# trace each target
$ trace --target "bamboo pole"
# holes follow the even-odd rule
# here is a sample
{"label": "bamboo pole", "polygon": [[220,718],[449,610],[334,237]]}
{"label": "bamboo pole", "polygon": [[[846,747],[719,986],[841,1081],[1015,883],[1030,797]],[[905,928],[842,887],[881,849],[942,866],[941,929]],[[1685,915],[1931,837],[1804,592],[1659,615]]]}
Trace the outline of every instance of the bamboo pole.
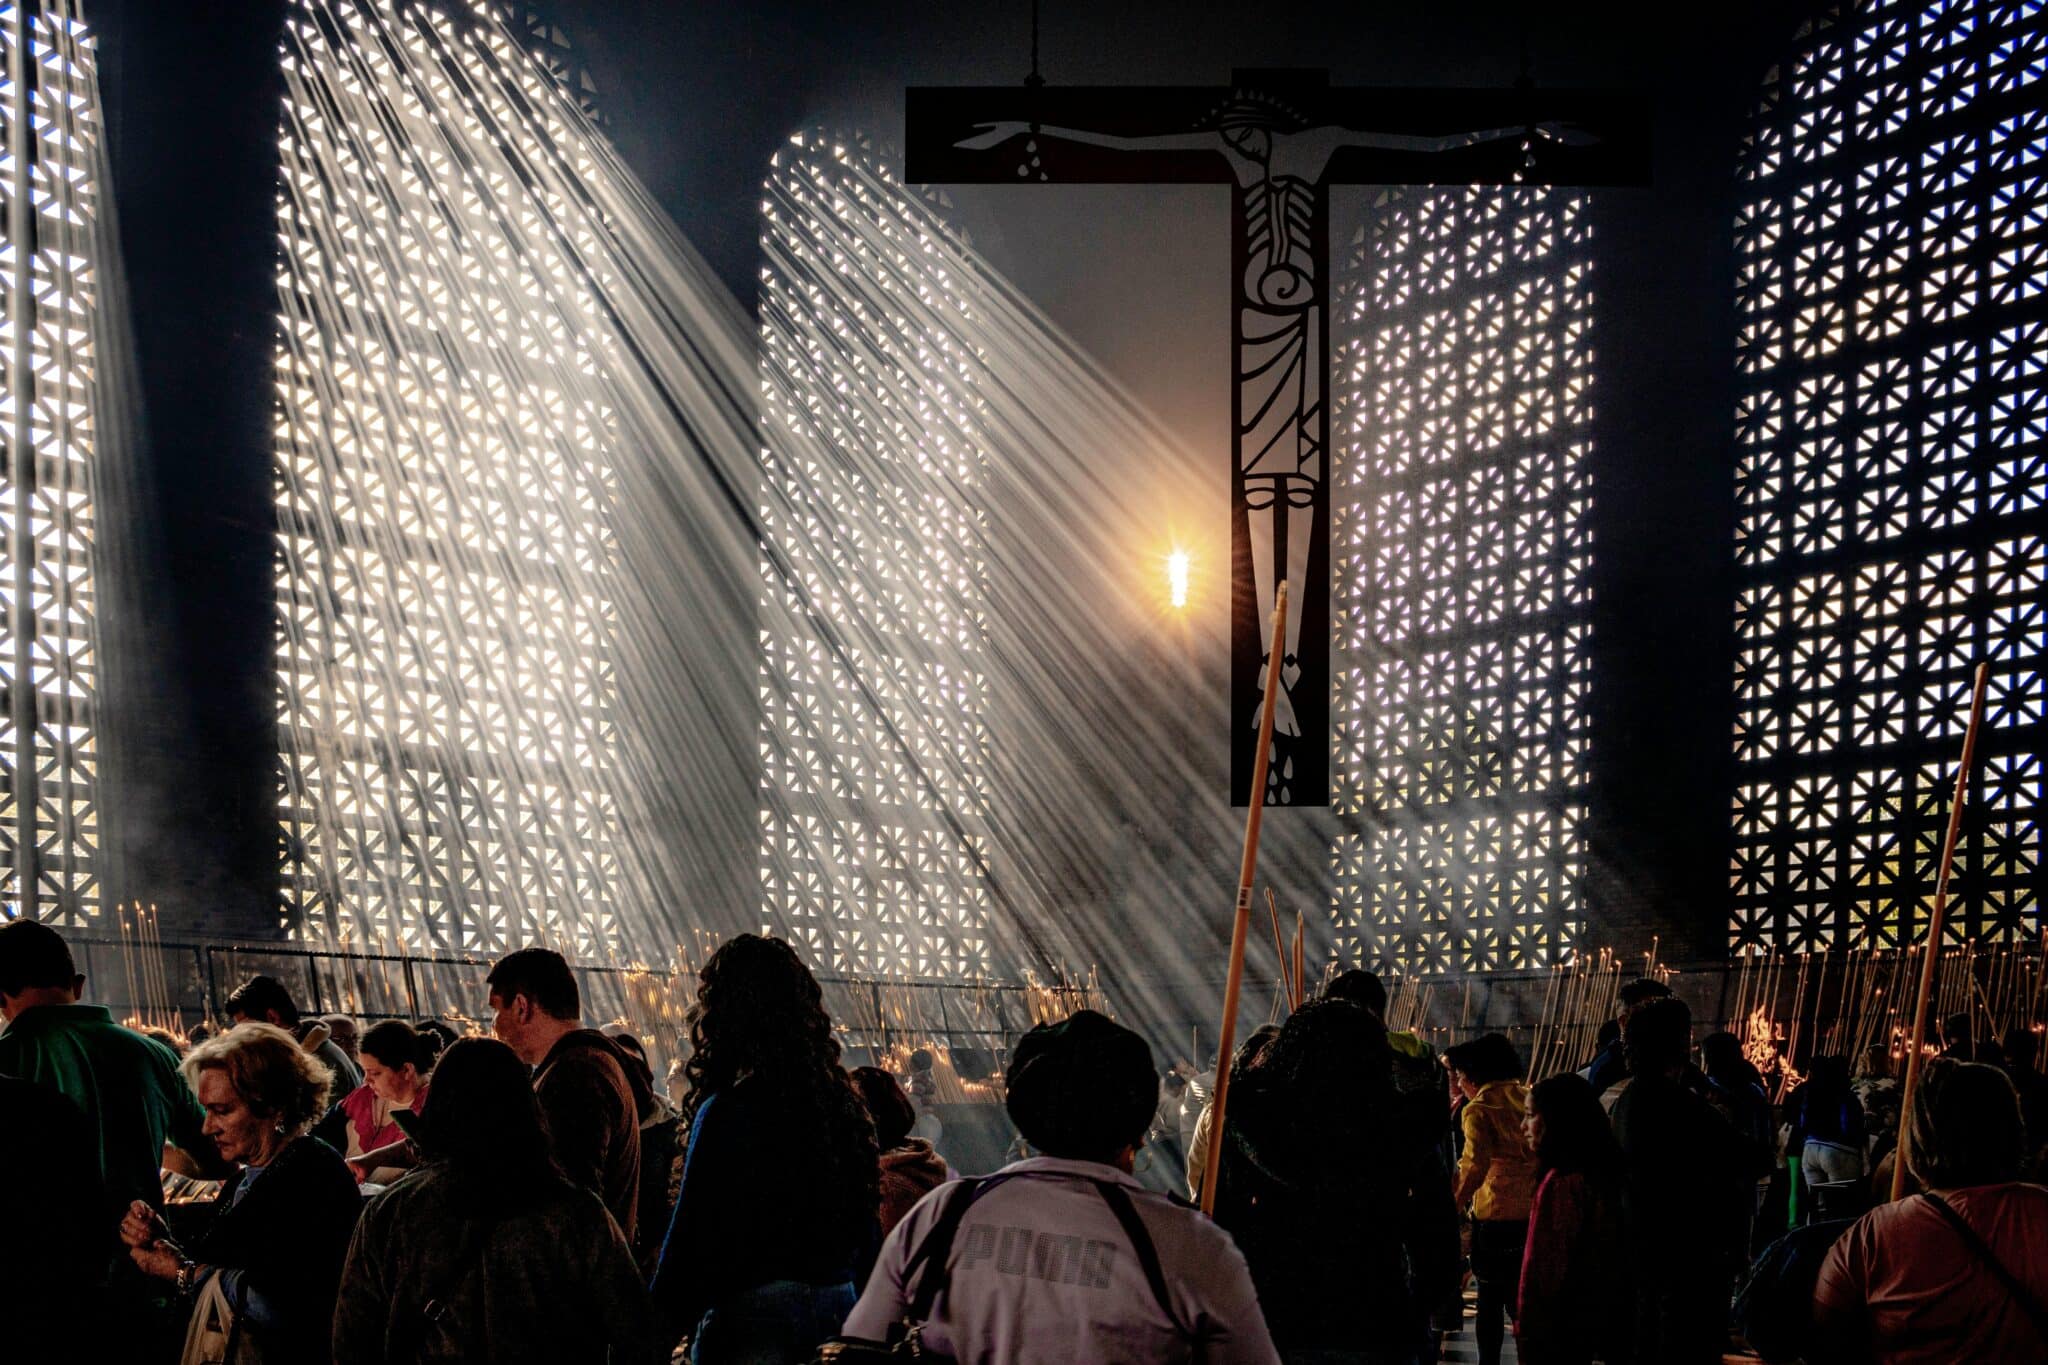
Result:
{"label": "bamboo pole", "polygon": [[1926,937],[1927,950],[1923,961],[1907,1055],[1907,1069],[1901,1092],[1901,1108],[1890,1197],[1894,1203],[1903,1196],[1908,1161],[1913,1104],[1922,1066],[1921,1050],[1925,1032],[1927,1011],[1946,909],[1947,890],[1988,683],[1989,662],[1978,664],[1974,684],[1971,705],[1937,877],[1935,897]]}
{"label": "bamboo pole", "polygon": [[1829,1049],[1825,1045],[1826,1040],[1821,1036],[1821,1026],[1825,987],[1830,955],[1824,950],[1820,955],[1819,969],[1816,975],[1813,996],[1811,1032],[1814,1036],[1813,1053],[1817,1056]]}
{"label": "bamboo pole", "polygon": [[1279,968],[1282,994],[1287,1000],[1290,1009],[1294,1007],[1293,992],[1288,982],[1289,958],[1282,938],[1274,893],[1269,886],[1266,893],[1270,924]]}
{"label": "bamboo pole", "polygon": [[1203,1214],[1213,1214],[1222,1153],[1226,1145],[1225,1126],[1231,1064],[1249,924],[1259,838],[1265,801],[1272,732],[1277,704],[1280,667],[1284,649],[1288,586],[1284,579],[1277,586],[1257,748],[1248,798],[1245,836],[1235,906],[1222,1021],[1219,1035],[1217,1076],[1211,1115],[1211,1139],[1204,1168],[1200,1204]]}
{"label": "bamboo pole", "polygon": [[1553,963],[1547,975],[1545,992],[1535,1036],[1531,1048],[1531,1062],[1530,1075],[1538,1081],[1548,1076],[1549,1050],[1548,1043],[1551,1017],[1560,964]]}
{"label": "bamboo pole", "polygon": [[1299,1009],[1306,999],[1305,992],[1305,913],[1297,909],[1297,922],[1293,944],[1293,978],[1294,984],[1292,1008]]}

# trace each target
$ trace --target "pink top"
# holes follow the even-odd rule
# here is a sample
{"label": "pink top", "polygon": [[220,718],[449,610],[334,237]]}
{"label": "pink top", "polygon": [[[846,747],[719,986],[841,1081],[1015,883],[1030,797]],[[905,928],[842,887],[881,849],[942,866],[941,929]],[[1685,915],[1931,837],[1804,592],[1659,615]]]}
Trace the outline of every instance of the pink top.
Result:
{"label": "pink top", "polygon": [[[343,1155],[354,1157],[404,1139],[406,1135],[389,1116],[389,1111],[370,1086],[366,1083],[359,1086],[342,1099],[340,1106],[348,1118],[348,1149]],[[415,1094],[411,1108],[416,1113],[425,1104],[426,1086],[422,1083]]]}

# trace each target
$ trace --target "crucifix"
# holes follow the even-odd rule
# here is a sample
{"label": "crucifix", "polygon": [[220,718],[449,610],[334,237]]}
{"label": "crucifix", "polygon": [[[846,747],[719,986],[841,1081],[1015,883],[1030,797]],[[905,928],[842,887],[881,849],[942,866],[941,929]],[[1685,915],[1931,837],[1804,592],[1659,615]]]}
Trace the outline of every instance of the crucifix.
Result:
{"label": "crucifix", "polygon": [[[1231,738],[1233,802],[1248,802],[1262,710],[1270,699],[1275,709],[1264,802],[1277,805],[1327,805],[1329,753],[1330,540],[1328,374],[1328,204],[1331,184],[1629,184],[1648,177],[1647,103],[1603,92],[1537,91],[1525,81],[1513,90],[1331,89],[1323,71],[1240,71],[1228,87],[1046,87],[1035,78],[1014,88],[925,87],[907,91],[905,179],[907,183],[1217,183],[1232,187],[1234,368],[1231,528],[1232,589]],[[1265,698],[1266,623],[1282,580],[1292,601],[1276,697]]]}

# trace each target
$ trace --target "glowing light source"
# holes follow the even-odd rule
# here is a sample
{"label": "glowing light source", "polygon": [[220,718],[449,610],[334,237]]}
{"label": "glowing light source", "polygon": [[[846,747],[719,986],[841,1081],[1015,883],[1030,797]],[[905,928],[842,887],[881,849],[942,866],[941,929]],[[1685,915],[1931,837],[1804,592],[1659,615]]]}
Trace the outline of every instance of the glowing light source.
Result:
{"label": "glowing light source", "polygon": [[1167,556],[1167,572],[1171,605],[1177,609],[1184,609],[1188,603],[1190,556],[1186,551],[1176,549]]}

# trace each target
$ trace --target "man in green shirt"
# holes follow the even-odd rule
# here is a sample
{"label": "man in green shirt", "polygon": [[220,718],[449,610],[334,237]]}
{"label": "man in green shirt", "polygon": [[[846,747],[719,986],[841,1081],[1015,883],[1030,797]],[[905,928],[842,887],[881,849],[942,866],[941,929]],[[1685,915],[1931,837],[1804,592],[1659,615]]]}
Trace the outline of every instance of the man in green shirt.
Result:
{"label": "man in green shirt", "polygon": [[65,941],[53,928],[32,920],[12,920],[0,926],[0,1015],[7,1023],[0,1035],[0,1072],[61,1092],[81,1110],[94,1139],[110,1243],[131,1200],[140,1199],[156,1207],[163,1199],[160,1172],[167,1142],[191,1156],[202,1166],[215,1165],[213,1144],[202,1135],[203,1110],[179,1071],[179,1059],[167,1045],[114,1023],[106,1007],[78,1003],[84,984]]}

